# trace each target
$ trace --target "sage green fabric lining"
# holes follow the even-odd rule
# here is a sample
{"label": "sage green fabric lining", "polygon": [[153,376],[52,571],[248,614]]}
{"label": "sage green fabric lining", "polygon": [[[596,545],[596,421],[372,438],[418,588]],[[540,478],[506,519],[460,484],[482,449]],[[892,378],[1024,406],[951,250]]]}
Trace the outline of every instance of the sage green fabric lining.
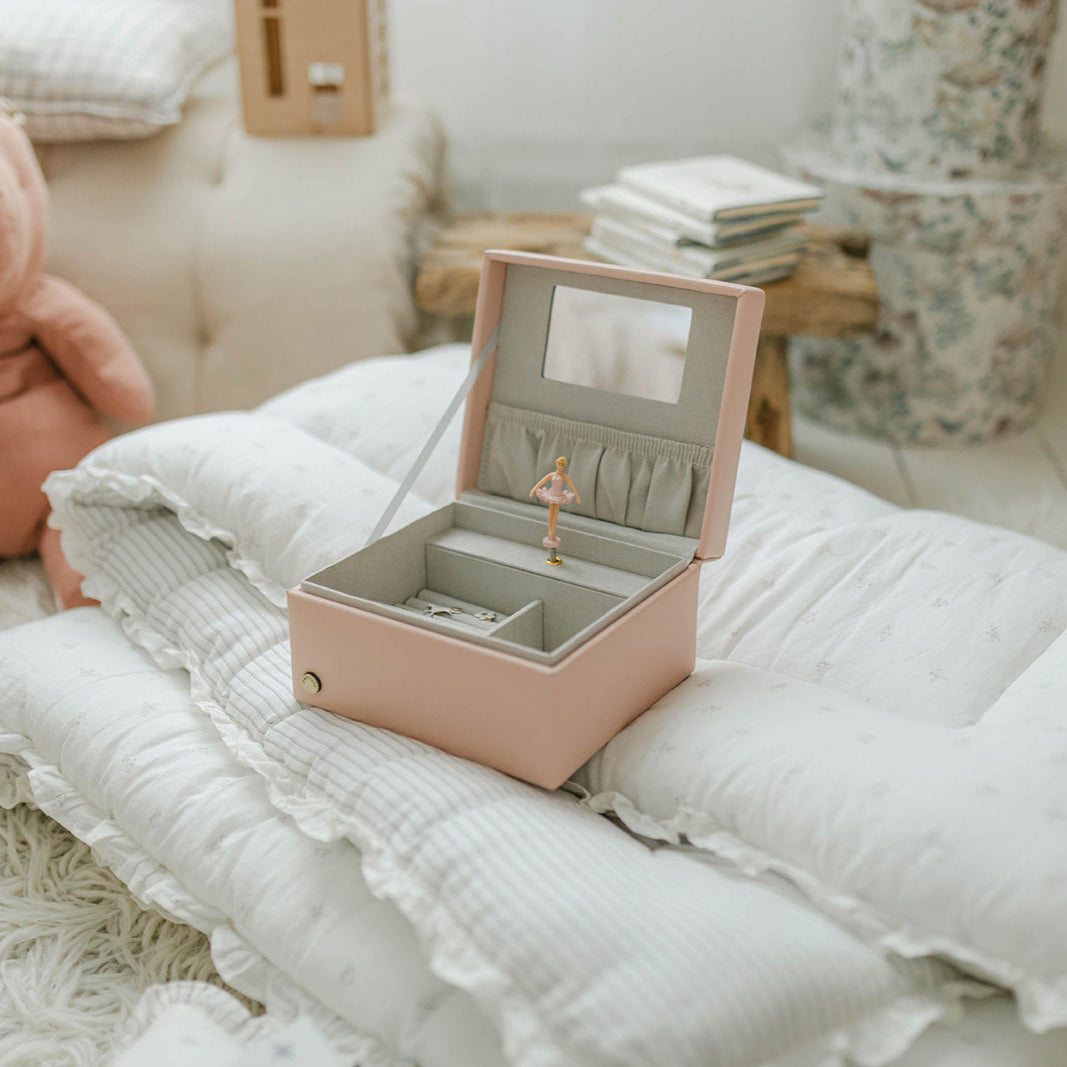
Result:
{"label": "sage green fabric lining", "polygon": [[698,537],[702,523],[712,456],[712,449],[494,403],[489,406],[478,488],[485,492],[528,502],[531,487],[544,475],[553,471],[557,456],[567,456],[568,472],[582,499],[567,506],[568,512],[651,532]]}

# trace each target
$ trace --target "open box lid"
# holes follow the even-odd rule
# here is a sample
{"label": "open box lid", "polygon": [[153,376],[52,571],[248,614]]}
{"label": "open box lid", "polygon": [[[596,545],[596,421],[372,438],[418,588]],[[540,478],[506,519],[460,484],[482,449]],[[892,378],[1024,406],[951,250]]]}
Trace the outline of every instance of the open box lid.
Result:
{"label": "open box lid", "polygon": [[[568,515],[583,515],[652,533],[677,535],[693,542],[695,559],[717,559],[724,550],[764,301],[762,290],[730,283],[633,270],[612,265],[508,251],[488,251],[483,260],[472,343],[475,359],[499,328],[496,351],[474,384],[467,401],[457,486],[458,495],[474,490],[528,503],[529,487],[554,468],[556,455],[568,455],[569,471],[583,500],[568,507]],[[680,373],[668,373],[658,389],[678,394],[676,402],[581,385],[581,358],[567,360],[576,343],[595,346],[628,315],[642,315],[645,309],[672,317]],[[607,309],[615,320],[608,330],[595,322],[595,312]],[[625,328],[624,342],[641,346],[640,331]],[[580,326],[579,337],[564,338],[564,324]]]}

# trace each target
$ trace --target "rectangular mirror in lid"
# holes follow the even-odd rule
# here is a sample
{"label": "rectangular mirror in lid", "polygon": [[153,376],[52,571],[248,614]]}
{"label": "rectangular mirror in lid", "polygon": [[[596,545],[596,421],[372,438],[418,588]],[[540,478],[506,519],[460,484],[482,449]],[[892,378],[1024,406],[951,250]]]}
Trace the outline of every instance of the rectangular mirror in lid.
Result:
{"label": "rectangular mirror in lid", "polygon": [[553,290],[542,374],[545,379],[677,404],[680,395],[693,311],[689,307],[557,285]]}
{"label": "rectangular mirror in lid", "polygon": [[[372,542],[289,590],[289,617],[295,694],[320,708],[401,733],[549,788],[557,787],[596,750],[694,669],[698,579],[703,560],[723,552],[764,294],[741,286],[637,272],[613,266],[508,252],[486,253],[480,286],[470,375],[447,409],[453,411],[469,386],[456,501]],[[418,461],[396,494],[412,483]]]}

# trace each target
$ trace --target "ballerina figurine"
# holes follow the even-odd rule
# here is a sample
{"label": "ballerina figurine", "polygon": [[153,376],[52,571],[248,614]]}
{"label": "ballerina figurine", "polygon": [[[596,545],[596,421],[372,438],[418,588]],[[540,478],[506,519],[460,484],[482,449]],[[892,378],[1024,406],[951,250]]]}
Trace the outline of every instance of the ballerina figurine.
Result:
{"label": "ballerina figurine", "polygon": [[573,482],[564,471],[567,466],[567,459],[561,456],[556,461],[556,469],[543,477],[530,491],[529,496],[536,496],[549,505],[548,526],[548,534],[543,540],[543,545],[551,551],[545,562],[558,566],[562,561],[556,552],[561,542],[556,535],[556,526],[560,507],[573,501],[581,503],[581,499]]}

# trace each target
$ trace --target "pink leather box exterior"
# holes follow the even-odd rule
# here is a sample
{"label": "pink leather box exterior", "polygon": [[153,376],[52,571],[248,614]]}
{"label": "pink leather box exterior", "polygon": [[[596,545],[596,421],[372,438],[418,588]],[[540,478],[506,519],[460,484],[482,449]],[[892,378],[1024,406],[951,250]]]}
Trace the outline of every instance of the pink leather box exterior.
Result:
{"label": "pink leather box exterior", "polygon": [[[736,302],[719,406],[714,416],[714,444],[702,521],[685,558],[631,607],[609,613],[610,620],[553,663],[541,661],[418,623],[319,595],[306,585],[288,592],[294,688],[296,698],[344,716],[403,734],[549,789],[556,788],[614,735],[692,672],[695,660],[697,590],[701,564],[723,553],[736,475],[763,302],[763,292],[742,286],[627,270],[613,266],[507,252],[489,252],[484,262],[472,348],[475,358],[500,324],[508,269],[513,265],[541,267],[585,277],[616,279],[729,297]],[[498,356],[492,357],[468,397],[457,487],[460,495],[477,488]],[[309,674],[320,688],[311,693],[302,680]]]}
{"label": "pink leather box exterior", "polygon": [[298,680],[309,670],[323,682],[312,703],[350,718],[418,738],[447,751],[550,789],[558,787],[609,739],[692,672],[695,661],[695,624],[699,566],[695,564],[558,664],[548,667],[446,635],[432,633],[295,590],[288,592],[296,696],[308,700]]}

